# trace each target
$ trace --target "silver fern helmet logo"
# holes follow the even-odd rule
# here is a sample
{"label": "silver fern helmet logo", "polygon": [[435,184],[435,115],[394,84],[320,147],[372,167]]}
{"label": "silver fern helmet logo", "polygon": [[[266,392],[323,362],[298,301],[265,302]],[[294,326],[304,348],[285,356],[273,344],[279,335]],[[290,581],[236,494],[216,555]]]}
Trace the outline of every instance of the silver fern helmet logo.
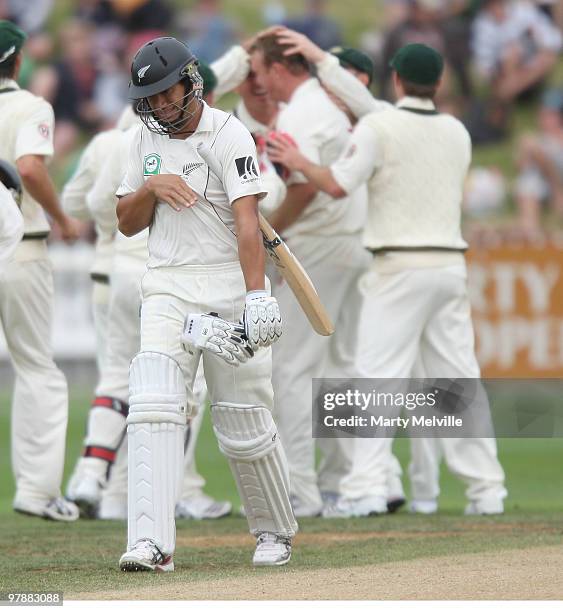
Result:
{"label": "silver fern helmet logo", "polygon": [[236,168],[239,176],[243,182],[248,182],[253,181],[259,179],[259,176],[254,158],[251,156],[248,156],[235,159]]}
{"label": "silver fern helmet logo", "polygon": [[141,81],[143,77],[144,77],[151,65],[149,64],[139,69],[137,73],[139,81]]}

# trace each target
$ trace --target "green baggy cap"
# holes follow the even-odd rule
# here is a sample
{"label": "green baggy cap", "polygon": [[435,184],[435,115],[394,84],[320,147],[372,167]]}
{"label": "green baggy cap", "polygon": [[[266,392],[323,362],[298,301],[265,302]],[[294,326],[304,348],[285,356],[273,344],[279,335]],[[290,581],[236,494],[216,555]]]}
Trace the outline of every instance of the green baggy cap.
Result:
{"label": "green baggy cap", "polygon": [[337,57],[340,63],[344,67],[350,67],[368,75],[370,83],[372,79],[374,70],[374,64],[370,57],[366,54],[354,48],[337,46],[330,49],[330,53]]}
{"label": "green baggy cap", "polygon": [[402,79],[411,83],[421,85],[433,85],[438,82],[442,74],[444,66],[443,56],[434,49],[423,44],[416,43],[409,44],[399,49],[392,58],[390,65]]}
{"label": "green baggy cap", "polygon": [[203,80],[203,97],[213,92],[217,85],[217,78],[211,67],[203,61],[199,60],[198,67],[198,71]]}
{"label": "green baggy cap", "polygon": [[27,37],[27,35],[18,27],[12,22],[5,20],[0,20],[0,64],[8,60],[20,51]]}

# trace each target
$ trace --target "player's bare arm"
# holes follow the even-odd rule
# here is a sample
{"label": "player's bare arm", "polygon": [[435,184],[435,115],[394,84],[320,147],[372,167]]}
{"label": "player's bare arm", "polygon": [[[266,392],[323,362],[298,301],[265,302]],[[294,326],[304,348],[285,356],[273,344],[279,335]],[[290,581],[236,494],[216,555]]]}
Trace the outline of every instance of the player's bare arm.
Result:
{"label": "player's bare arm", "polygon": [[47,169],[43,156],[29,154],[21,157],[16,161],[16,166],[24,187],[29,193],[43,208],[60,228],[62,238],[66,241],[71,242],[79,238],[80,230],[80,226],[79,222],[66,215],[61,208],[54,186]]}
{"label": "player's bare arm", "polygon": [[280,163],[286,167],[291,171],[301,172],[308,180],[310,185],[314,186],[314,188],[325,192],[334,198],[344,198],[347,194],[335,180],[329,167],[320,166],[312,162],[302,155],[296,145],[283,137],[268,140],[267,144],[268,148],[268,155],[271,160],[276,163]]}
{"label": "player's bare arm", "polygon": [[264,290],[265,266],[265,258],[258,218],[258,201],[256,195],[249,195],[238,199],[232,204],[236,228],[239,257],[241,266],[245,280],[247,291]]}
{"label": "player's bare arm", "polygon": [[125,236],[133,236],[149,226],[152,220],[157,202],[164,202],[178,212],[185,208],[189,208],[197,202],[197,195],[187,184],[184,179],[177,175],[163,174],[150,177],[138,190],[121,198],[117,206],[118,228]]}
{"label": "player's bare arm", "polygon": [[318,191],[317,187],[312,182],[307,183],[293,184],[288,187],[286,197],[282,203],[272,214],[268,219],[273,228],[279,233],[281,233],[297,221],[297,220],[306,208],[314,199]]}

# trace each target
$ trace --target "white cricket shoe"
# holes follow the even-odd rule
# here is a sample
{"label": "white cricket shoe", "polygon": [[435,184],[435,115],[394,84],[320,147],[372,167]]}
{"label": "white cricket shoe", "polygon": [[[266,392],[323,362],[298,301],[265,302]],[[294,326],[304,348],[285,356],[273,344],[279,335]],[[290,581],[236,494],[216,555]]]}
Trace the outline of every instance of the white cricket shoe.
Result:
{"label": "white cricket shoe", "polygon": [[269,532],[263,532],[257,538],[257,543],[255,552],[253,558],[253,564],[256,566],[279,566],[287,564],[291,557],[291,538],[274,534]]}
{"label": "white cricket shoe", "polygon": [[232,504],[227,501],[218,501],[203,493],[194,496],[180,500],[176,506],[176,518],[181,519],[193,519],[197,520],[222,518],[231,514],[232,508]]}
{"label": "white cricket shoe", "polygon": [[76,521],[79,517],[79,510],[75,504],[61,497],[57,497],[52,499],[45,503],[15,501],[12,508],[17,512],[24,514],[38,516],[46,519],[64,522],[71,522]]}
{"label": "white cricket shoe", "polygon": [[290,495],[290,501],[295,518],[302,518],[317,517],[321,515],[322,509],[322,505],[316,506],[308,505],[300,500],[299,498],[294,495]]}
{"label": "white cricket shoe", "polygon": [[151,571],[160,572],[170,572],[174,571],[174,565],[172,555],[165,555],[153,540],[146,538],[138,541],[131,550],[123,554],[120,559],[119,564],[120,569],[125,572]]}
{"label": "white cricket shoe", "polygon": [[497,498],[489,498],[470,502],[466,507],[464,513],[466,515],[499,515],[504,513],[504,505],[502,500]]}
{"label": "white cricket shoe", "polygon": [[332,504],[327,504],[323,509],[322,514],[323,518],[342,518],[365,517],[375,515],[383,514],[387,513],[387,502],[385,498],[381,496],[367,496],[360,498],[351,500],[340,497]]}
{"label": "white cricket shoe", "polygon": [[85,518],[96,518],[102,494],[102,485],[99,480],[90,474],[80,473],[75,473],[71,478],[67,487],[67,491],[66,498],[73,502],[79,507],[81,516]]}
{"label": "white cricket shoe", "polygon": [[436,513],[438,509],[438,505],[437,501],[433,500],[412,500],[409,506],[409,512],[416,514],[423,514],[428,515]]}

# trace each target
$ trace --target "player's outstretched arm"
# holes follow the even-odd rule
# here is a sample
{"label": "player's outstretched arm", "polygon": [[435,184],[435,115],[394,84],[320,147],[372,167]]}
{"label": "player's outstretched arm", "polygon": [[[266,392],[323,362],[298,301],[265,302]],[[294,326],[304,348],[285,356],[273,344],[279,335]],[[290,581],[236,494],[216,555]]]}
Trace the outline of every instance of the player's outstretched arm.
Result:
{"label": "player's outstretched arm", "polygon": [[163,174],[152,176],[146,180],[142,186],[134,192],[121,197],[117,205],[118,229],[126,236],[133,236],[149,226],[152,220],[157,202],[163,202],[178,212],[185,208],[189,208],[197,202],[197,196],[179,175]]}
{"label": "player's outstretched arm", "polygon": [[288,46],[284,55],[302,54],[310,63],[315,65],[318,77],[322,84],[343,102],[358,119],[371,112],[382,110],[389,106],[387,102],[375,99],[369,89],[354,76],[340,65],[337,57],[328,52],[324,51],[304,35],[285,27],[278,27],[270,29],[270,33],[275,33],[280,43]]}
{"label": "player's outstretched arm", "polygon": [[316,189],[326,192],[333,198],[341,198],[348,195],[336,181],[333,176],[330,168],[318,165],[312,162],[302,155],[295,144],[282,136],[275,138],[270,138],[267,142],[267,149],[269,158],[276,163],[280,163],[291,171],[301,172]]}
{"label": "player's outstretched arm", "polygon": [[24,187],[28,192],[42,207],[60,228],[62,238],[69,243],[75,241],[80,236],[80,223],[65,214],[60,205],[55,188],[42,155],[26,154],[17,159],[16,166]]}

